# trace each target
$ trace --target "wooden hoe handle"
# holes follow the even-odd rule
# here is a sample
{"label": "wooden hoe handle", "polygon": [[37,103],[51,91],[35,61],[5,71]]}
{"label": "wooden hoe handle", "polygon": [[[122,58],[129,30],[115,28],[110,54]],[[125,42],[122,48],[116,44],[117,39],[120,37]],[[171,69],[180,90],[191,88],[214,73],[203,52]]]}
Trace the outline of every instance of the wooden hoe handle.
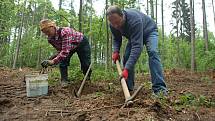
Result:
{"label": "wooden hoe handle", "polygon": [[[127,86],[126,82],[124,78],[122,78],[121,81],[121,83],[123,91],[125,98],[126,101],[131,97]],[[120,65],[119,61],[117,60],[116,59],[116,64],[119,76],[121,76],[122,71]]]}

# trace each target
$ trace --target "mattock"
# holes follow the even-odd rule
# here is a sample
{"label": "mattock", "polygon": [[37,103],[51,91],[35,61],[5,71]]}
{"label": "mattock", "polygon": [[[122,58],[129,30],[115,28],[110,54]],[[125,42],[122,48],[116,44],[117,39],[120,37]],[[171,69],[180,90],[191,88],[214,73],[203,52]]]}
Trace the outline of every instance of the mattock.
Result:
{"label": "mattock", "polygon": [[[134,92],[132,96],[131,96],[127,86],[126,81],[124,78],[120,78],[122,88],[125,98],[125,106],[127,106],[133,103],[133,100],[137,95],[140,91],[142,89],[143,85],[139,86],[137,90]],[[121,76],[122,72],[119,61],[117,60],[116,59],[116,64],[119,76]]]}

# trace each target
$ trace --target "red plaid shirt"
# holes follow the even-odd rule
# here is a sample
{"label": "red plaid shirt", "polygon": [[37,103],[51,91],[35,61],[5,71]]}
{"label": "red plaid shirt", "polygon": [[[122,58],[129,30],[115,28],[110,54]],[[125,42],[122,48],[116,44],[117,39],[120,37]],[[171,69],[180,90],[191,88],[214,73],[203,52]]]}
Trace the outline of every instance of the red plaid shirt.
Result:
{"label": "red plaid shirt", "polygon": [[57,56],[53,59],[55,65],[56,64],[58,63],[67,57],[69,55],[70,51],[76,48],[82,40],[83,38],[83,34],[80,32],[78,32],[73,29],[68,27],[63,27],[65,28],[61,28],[61,32],[58,27],[56,33],[56,36],[52,37],[48,37],[48,41],[58,52]]}

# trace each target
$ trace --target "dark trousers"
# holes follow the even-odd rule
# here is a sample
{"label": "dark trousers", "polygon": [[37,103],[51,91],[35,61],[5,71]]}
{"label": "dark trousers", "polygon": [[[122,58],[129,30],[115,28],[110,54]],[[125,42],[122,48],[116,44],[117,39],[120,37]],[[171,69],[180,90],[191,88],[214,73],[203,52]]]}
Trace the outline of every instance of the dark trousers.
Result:
{"label": "dark trousers", "polygon": [[[82,41],[77,48],[73,49],[69,54],[64,60],[60,62],[59,66],[61,74],[61,80],[67,80],[68,77],[67,76],[68,74],[67,69],[70,64],[70,60],[72,56],[76,51],[77,53],[80,61],[81,67],[81,69],[84,75],[85,75],[91,63],[91,51],[88,39],[84,36]],[[90,76],[92,71],[91,69],[88,75],[88,78],[86,79],[90,79]]]}

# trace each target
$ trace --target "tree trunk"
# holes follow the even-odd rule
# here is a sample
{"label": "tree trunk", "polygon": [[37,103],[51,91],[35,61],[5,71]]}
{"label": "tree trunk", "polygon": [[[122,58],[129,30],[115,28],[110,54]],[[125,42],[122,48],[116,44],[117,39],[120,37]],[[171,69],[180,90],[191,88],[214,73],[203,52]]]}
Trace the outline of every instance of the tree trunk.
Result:
{"label": "tree trunk", "polygon": [[[42,51],[41,42],[39,42],[39,46],[37,58],[37,64],[36,68],[39,69],[41,61],[41,57]],[[42,19],[45,19],[46,15],[46,10],[47,6],[45,5],[44,11]],[[40,38],[42,38],[42,31],[40,31]],[[45,4],[46,2],[46,0],[45,0]]]}
{"label": "tree trunk", "polygon": [[[99,52],[98,50],[97,57],[98,62],[102,62],[102,63],[106,61],[104,60],[103,59],[103,52],[104,54],[103,49],[104,51],[103,47],[103,43],[102,45],[100,41],[98,41],[96,46],[98,47],[96,49],[100,50]],[[104,25],[103,27],[104,21],[104,17],[106,16],[103,16],[101,22],[100,28],[99,29],[99,33],[102,33],[102,30],[104,30]],[[102,39],[101,38],[101,37],[99,34],[98,37],[99,39],[98,40]],[[103,15],[105,15],[105,13],[106,7],[103,12],[104,12]]]}
{"label": "tree trunk", "polygon": [[154,19],[155,19],[154,16],[154,9],[153,0],[150,0],[150,4],[151,14],[151,18]]}
{"label": "tree trunk", "polygon": [[[177,30],[176,36],[177,38],[176,39],[177,53],[177,61],[176,59],[177,63],[177,66],[181,64],[179,64],[180,62],[180,54],[179,50],[180,52],[179,47],[180,49],[179,44],[179,22],[180,16],[179,18],[180,14],[180,13],[177,12],[176,26]],[[176,8],[178,12],[179,2],[181,1],[177,0],[177,3]]]}
{"label": "tree trunk", "polygon": [[112,1],[114,0],[111,0],[111,4],[112,6],[114,2]]}
{"label": "tree trunk", "polygon": [[97,41],[95,41],[93,42],[94,48],[94,63],[97,63]]}
{"label": "tree trunk", "polygon": [[[106,50],[106,70],[109,66],[109,59],[110,61],[109,54],[109,29],[107,17],[106,15],[106,37],[107,41]],[[106,0],[106,11],[108,7],[108,0]],[[105,14],[104,15],[105,17]]]}
{"label": "tree trunk", "polygon": [[91,7],[90,14],[90,26],[89,24],[90,32],[89,39],[89,43],[91,43],[92,39],[92,8],[93,10],[92,4],[92,0],[90,0],[90,9]]}
{"label": "tree trunk", "polygon": [[[111,36],[110,41],[110,50],[109,48],[110,52],[110,57],[112,53],[113,38],[112,33],[110,33],[110,38]],[[113,0],[111,0],[111,5],[115,4],[114,3]],[[112,60],[110,60],[110,65],[112,68]]]}
{"label": "tree trunk", "polygon": [[[88,19],[89,21],[88,16],[87,12],[89,7],[86,6],[88,6],[88,2],[87,1],[83,1],[82,6],[82,33],[86,33],[86,26],[84,25],[88,24],[89,27],[89,25]],[[86,2],[86,3],[85,4],[85,2]],[[83,6],[84,6],[84,7],[83,8]],[[87,22],[88,22],[88,23],[87,24]]]}
{"label": "tree trunk", "polygon": [[59,0],[59,10],[63,9],[62,8],[62,0]]}
{"label": "tree trunk", "polygon": [[214,26],[215,24],[215,13],[214,4],[213,0],[212,1],[213,12],[214,18]]}
{"label": "tree trunk", "polygon": [[[163,11],[164,13],[163,4],[163,0],[161,0],[161,9],[162,23],[162,43],[165,43],[164,42],[164,18]],[[164,45],[165,44],[163,44],[163,45]]]}
{"label": "tree trunk", "polygon": [[[164,44],[165,46],[164,39],[164,18],[163,11],[164,13],[163,4],[163,0],[161,0],[161,12],[162,26],[162,49],[161,53],[162,57],[162,60],[165,60],[165,56],[164,55],[165,51],[165,47]],[[164,67],[164,62],[163,65]]]}
{"label": "tree trunk", "polygon": [[196,67],[194,66],[196,65],[195,62],[196,64],[195,59],[195,31],[194,16],[193,10],[194,8],[194,3],[193,2],[195,1],[191,0],[190,1],[190,10],[191,14],[190,12],[190,18],[191,32],[191,71],[194,71]]}
{"label": "tree trunk", "polygon": [[[11,47],[13,48],[11,55],[10,67],[13,67],[13,62],[15,55],[15,48]],[[15,29],[13,41],[17,41],[17,27],[15,27]]]}
{"label": "tree trunk", "polygon": [[74,23],[73,16],[74,15],[73,12],[74,11],[73,2],[75,1],[71,0],[70,7],[71,5],[71,11],[70,9],[71,12],[70,13],[72,16],[70,20],[70,28],[74,28],[74,26],[72,25],[74,25],[73,21]]}
{"label": "tree trunk", "polygon": [[147,0],[147,9],[146,12],[148,16],[149,14],[149,1]]}
{"label": "tree trunk", "polygon": [[208,36],[207,23],[206,17],[205,4],[205,0],[202,0],[202,4],[203,16],[203,35],[205,42],[205,51],[208,51]]}
{"label": "tree trunk", "polygon": [[156,17],[155,15],[156,25],[157,23],[157,11],[158,13],[157,8],[157,0],[155,1],[155,5]]}
{"label": "tree trunk", "polygon": [[[35,11],[33,11],[32,16],[32,22],[31,26],[35,25],[34,24],[35,18]],[[33,2],[33,6],[35,10],[36,8],[36,2]]]}
{"label": "tree trunk", "polygon": [[20,26],[18,38],[17,42],[15,55],[13,65],[13,67],[11,68],[16,69],[16,65],[18,58],[20,49],[20,45],[22,37],[22,29],[24,22],[24,14],[26,3],[27,0],[25,0],[24,3],[23,9],[22,12],[21,25]]}
{"label": "tree trunk", "polygon": [[80,4],[79,13],[79,31],[82,32],[82,6],[83,2],[84,1],[80,0]]}

